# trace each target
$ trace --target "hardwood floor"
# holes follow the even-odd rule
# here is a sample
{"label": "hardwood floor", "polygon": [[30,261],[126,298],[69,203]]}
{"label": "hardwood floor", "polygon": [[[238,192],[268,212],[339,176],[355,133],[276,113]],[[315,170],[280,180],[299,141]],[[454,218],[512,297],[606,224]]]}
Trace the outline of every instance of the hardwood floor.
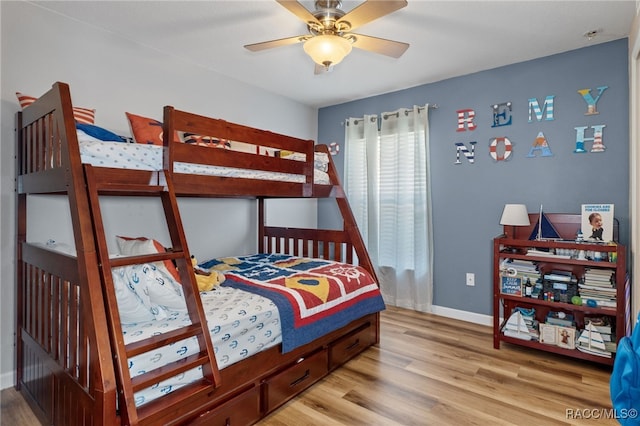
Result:
{"label": "hardwood floor", "polygon": [[[382,314],[380,346],[369,349],[263,420],[258,425],[278,426],[353,425],[382,426],[405,425],[618,425],[617,421],[611,418],[609,391],[609,375],[612,368],[506,344],[499,350],[492,349],[492,328],[422,313],[390,307]],[[2,410],[0,421],[3,425],[29,425],[38,423],[22,398],[13,388],[2,391]]]}

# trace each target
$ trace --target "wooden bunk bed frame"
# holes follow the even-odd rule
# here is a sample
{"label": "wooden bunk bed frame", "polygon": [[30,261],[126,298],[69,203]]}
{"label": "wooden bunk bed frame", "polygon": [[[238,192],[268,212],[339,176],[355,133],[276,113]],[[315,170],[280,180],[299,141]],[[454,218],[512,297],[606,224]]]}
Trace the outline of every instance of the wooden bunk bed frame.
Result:
{"label": "wooden bunk bed frame", "polygon": [[[203,380],[207,385],[188,386],[137,408],[132,406],[133,388],[120,371],[123,353],[117,310],[112,290],[108,290],[111,262],[108,258],[97,195],[120,192],[129,195],[146,195],[149,186],[163,189],[163,200],[175,251],[167,256],[182,263],[181,276],[192,290],[197,288],[188,261],[189,255],[177,208],[176,196],[221,197],[243,197],[256,199],[259,208],[258,249],[260,253],[280,253],[308,257],[319,257],[359,264],[375,276],[375,272],[360,236],[333,163],[329,163],[330,186],[313,184],[314,149],[328,153],[327,146],[313,146],[313,141],[306,141],[175,110],[171,106],[164,109],[164,172],[136,171],[82,165],[68,84],[56,82],[51,89],[16,117],[17,252],[16,385],[43,424],[68,425],[96,425],[253,424],[354,356],[379,341],[379,313],[369,314],[312,342],[283,354],[278,345],[218,371],[208,333],[199,334],[206,369]],[[70,256],[27,242],[27,198],[28,194],[64,194],[68,197],[77,256]],[[342,230],[299,229],[265,226],[265,198],[330,197],[335,199],[344,221]],[[306,153],[306,161],[296,161],[176,143],[169,137],[178,130],[236,140],[251,140],[264,147]],[[305,183],[290,183],[172,173],[172,165],[178,161],[193,162],[195,157],[198,163],[301,174],[305,176]],[[193,322],[205,323],[199,298],[185,290]],[[158,255],[145,255],[133,260],[157,261],[162,258]]]}

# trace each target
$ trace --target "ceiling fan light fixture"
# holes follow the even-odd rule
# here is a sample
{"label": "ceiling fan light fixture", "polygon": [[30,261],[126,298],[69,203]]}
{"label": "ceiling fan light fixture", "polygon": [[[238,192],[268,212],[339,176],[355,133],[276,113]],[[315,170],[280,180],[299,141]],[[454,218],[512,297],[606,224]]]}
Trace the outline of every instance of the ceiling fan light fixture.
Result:
{"label": "ceiling fan light fixture", "polygon": [[318,35],[307,40],[303,46],[305,52],[311,57],[314,62],[327,68],[333,65],[340,63],[352,50],[352,46],[350,41],[342,37],[335,35]]}

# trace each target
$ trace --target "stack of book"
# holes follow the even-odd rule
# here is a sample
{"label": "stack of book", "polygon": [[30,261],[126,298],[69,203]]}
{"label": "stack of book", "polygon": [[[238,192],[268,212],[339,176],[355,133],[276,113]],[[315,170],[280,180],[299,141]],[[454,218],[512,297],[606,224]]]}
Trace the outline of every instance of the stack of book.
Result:
{"label": "stack of book", "polygon": [[616,349],[615,341],[612,341],[611,326],[605,322],[599,322],[603,320],[599,318],[594,318],[593,321],[588,321],[585,326],[584,330],[581,332],[576,345],[577,349],[585,353],[608,358],[611,358]]}
{"label": "stack of book", "polygon": [[540,278],[540,274],[535,263],[531,261],[516,259],[505,259],[502,264],[502,270],[509,273],[509,275],[514,275],[521,278],[523,283],[529,278],[532,284],[533,284]]}
{"label": "stack of book", "polygon": [[529,311],[516,308],[511,315],[505,324],[502,330],[505,336],[516,338],[523,340],[538,340],[539,334],[537,324],[534,318],[534,309],[527,310]]}
{"label": "stack of book", "polygon": [[615,308],[617,307],[616,298],[616,290],[613,279],[614,271],[600,269],[590,268],[585,271],[584,282],[579,284],[579,292],[582,299],[590,299],[596,302],[598,307]]}
{"label": "stack of book", "polygon": [[549,257],[563,259],[571,259],[571,255],[560,254],[556,254],[553,250],[545,251],[547,250],[540,250],[532,248],[527,251],[526,255],[530,256],[545,257]]}

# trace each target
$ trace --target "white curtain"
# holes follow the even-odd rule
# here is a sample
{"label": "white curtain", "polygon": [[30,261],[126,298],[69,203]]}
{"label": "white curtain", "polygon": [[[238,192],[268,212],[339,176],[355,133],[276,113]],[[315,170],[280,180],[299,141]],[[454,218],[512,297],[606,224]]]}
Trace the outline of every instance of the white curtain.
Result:
{"label": "white curtain", "polygon": [[432,304],[432,281],[433,249],[429,167],[429,146],[428,105],[372,116],[347,120],[345,135],[345,188],[353,211],[373,262],[376,267],[383,295],[387,304],[395,306],[429,312]]}

